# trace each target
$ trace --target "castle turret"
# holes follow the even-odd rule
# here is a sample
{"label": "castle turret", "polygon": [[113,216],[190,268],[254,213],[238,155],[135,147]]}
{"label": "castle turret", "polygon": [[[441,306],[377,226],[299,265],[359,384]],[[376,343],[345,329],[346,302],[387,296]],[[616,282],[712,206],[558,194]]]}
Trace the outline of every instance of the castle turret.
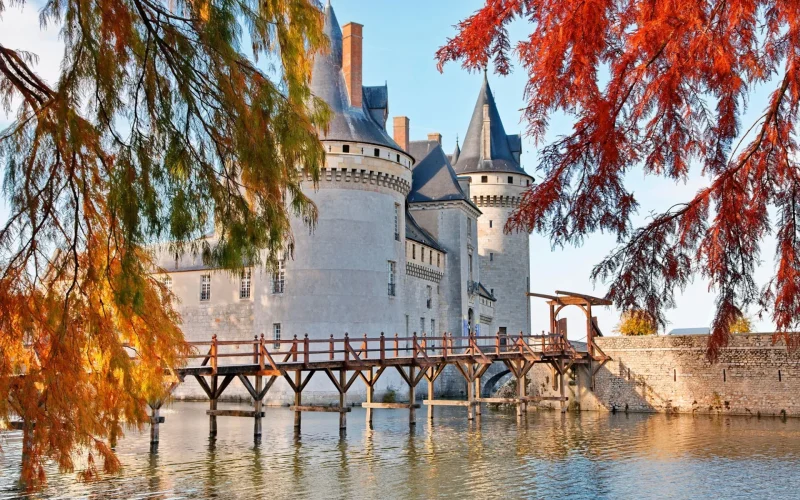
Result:
{"label": "castle turret", "polygon": [[370,87],[362,84],[362,48],[363,26],[353,23],[340,27],[332,7],[329,3],[325,9],[325,34],[330,38],[330,52],[317,56],[314,63],[311,88],[314,95],[323,99],[334,113],[328,128],[319,134],[326,151],[326,162],[316,187],[310,178],[302,184],[303,191],[317,205],[319,218],[312,233],[300,219],[293,222],[294,256],[285,262],[285,269],[268,279],[257,300],[256,329],[270,338],[308,335],[312,339],[326,339],[332,334],[340,338],[347,332],[353,336],[403,333],[405,328],[402,289],[398,284],[405,268],[405,198],[411,187],[412,157],[387,134],[388,94],[386,86]]}
{"label": "castle turret", "polygon": [[478,240],[481,281],[497,300],[494,324],[500,331],[509,333],[530,332],[530,308],[527,296],[530,278],[529,234],[525,233],[505,234],[504,227],[511,213],[518,206],[522,192],[529,187],[533,181],[520,165],[521,149],[521,139],[519,135],[509,135],[505,132],[488,80],[485,76],[462,147],[453,156],[453,167],[459,176],[471,177],[470,198],[483,214],[478,220]]}

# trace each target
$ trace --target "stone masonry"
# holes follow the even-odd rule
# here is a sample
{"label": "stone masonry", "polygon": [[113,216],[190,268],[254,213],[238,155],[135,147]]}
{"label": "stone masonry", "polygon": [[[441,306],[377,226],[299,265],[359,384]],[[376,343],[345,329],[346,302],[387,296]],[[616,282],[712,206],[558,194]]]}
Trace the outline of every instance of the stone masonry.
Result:
{"label": "stone masonry", "polygon": [[[728,414],[763,416],[800,416],[800,352],[789,352],[781,341],[773,345],[771,334],[733,335],[729,346],[723,350],[718,361],[712,365],[705,357],[708,335],[679,336],[609,337],[597,339],[597,346],[611,358],[596,374],[594,391],[590,390],[590,379],[586,366],[570,370],[566,389],[571,409],[578,410]],[[558,395],[552,368],[539,364],[530,374],[530,390],[533,395]],[[557,408],[560,403],[550,403],[545,406]]]}

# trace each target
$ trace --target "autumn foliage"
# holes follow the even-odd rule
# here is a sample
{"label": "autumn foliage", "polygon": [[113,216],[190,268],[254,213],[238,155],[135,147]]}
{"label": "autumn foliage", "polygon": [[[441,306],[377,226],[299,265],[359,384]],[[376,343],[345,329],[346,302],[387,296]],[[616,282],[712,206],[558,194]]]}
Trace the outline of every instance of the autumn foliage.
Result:
{"label": "autumn foliage", "polygon": [[[0,162],[4,171],[3,193],[11,212],[0,228],[0,422],[19,421],[24,426],[22,479],[28,489],[43,483],[48,458],[67,471],[87,459],[84,477],[119,468],[111,447],[125,427],[145,423],[147,403],[161,400],[173,378],[170,372],[188,353],[168,292],[156,279],[150,245],[170,240],[172,252],[198,251],[207,265],[231,270],[276,261],[279,253],[291,247],[290,217],[298,216],[313,225],[317,207],[299,190],[302,179],[317,179],[325,156],[316,132],[328,122],[328,108],[309,93],[312,55],[327,46],[317,0],[173,0],[50,0],[40,10],[41,25],[59,27],[65,53],[58,81],[50,84],[35,74],[36,55],[0,44],[0,105],[16,119],[0,136]],[[22,0],[0,0],[0,17],[6,7],[33,8]],[[213,247],[204,238],[216,219],[218,232]],[[266,71],[255,64],[259,58],[266,60]]]}
{"label": "autumn foliage", "polygon": [[[800,325],[800,175],[796,129],[800,108],[800,2],[747,0],[650,1],[634,0],[488,0],[481,9],[457,25],[458,32],[437,54],[440,68],[449,61],[458,61],[472,71],[492,63],[500,74],[511,72],[514,55],[528,74],[523,114],[532,137],[541,142],[554,112],[573,117],[572,130],[541,149],[538,168],[544,180],[529,189],[505,229],[541,232],[556,246],[581,244],[588,234],[599,231],[617,234],[619,246],[593,269],[593,278],[609,282],[609,297],[623,310],[644,310],[664,325],[664,310],[675,306],[674,295],[698,275],[708,280],[718,296],[708,353],[712,360],[727,343],[731,327],[748,307],[755,306],[770,315],[787,344],[797,347],[798,337],[789,334]],[[639,202],[625,184],[625,174],[638,167],[647,174],[684,181],[695,164],[710,182],[693,197],[653,216],[642,228],[631,225]],[[775,275],[762,289],[752,277],[760,258],[762,239],[771,232],[777,236]],[[755,91],[769,93],[768,105],[754,123],[740,123],[749,97]],[[530,23],[529,34],[513,46],[507,28],[514,19]]]}
{"label": "autumn foliage", "polygon": [[658,330],[656,322],[645,312],[637,310],[628,310],[623,312],[620,318],[620,323],[615,327],[615,332],[625,336],[655,335]]}

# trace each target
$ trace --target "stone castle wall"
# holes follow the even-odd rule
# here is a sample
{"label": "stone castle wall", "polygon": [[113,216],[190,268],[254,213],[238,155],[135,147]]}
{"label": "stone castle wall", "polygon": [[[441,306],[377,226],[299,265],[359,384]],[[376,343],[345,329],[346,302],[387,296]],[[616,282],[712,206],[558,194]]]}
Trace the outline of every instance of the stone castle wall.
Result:
{"label": "stone castle wall", "polygon": [[[611,359],[596,373],[594,391],[590,390],[590,379],[587,367],[578,367],[570,372],[566,389],[571,409],[609,411],[702,413],[717,413],[751,415],[800,416],[800,352],[789,352],[782,342],[773,345],[771,334],[735,335],[716,363],[707,362],[705,355],[708,336],[605,337],[597,339],[597,344]],[[530,374],[530,391],[536,395],[558,395],[559,389],[553,383],[554,373],[550,367],[538,365]],[[545,406],[558,407],[560,403],[550,403]]]}

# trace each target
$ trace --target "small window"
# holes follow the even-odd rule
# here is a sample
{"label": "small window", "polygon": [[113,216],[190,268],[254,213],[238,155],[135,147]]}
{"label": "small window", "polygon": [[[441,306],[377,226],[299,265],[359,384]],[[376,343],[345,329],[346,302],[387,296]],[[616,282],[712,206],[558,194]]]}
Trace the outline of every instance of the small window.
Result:
{"label": "small window", "polygon": [[493,226],[493,222],[491,219],[489,222],[489,227],[492,228]]}
{"label": "small window", "polygon": [[494,255],[493,253],[488,254],[490,255],[490,261],[493,261]]}
{"label": "small window", "polygon": [[435,319],[431,319],[430,335],[435,337],[437,335],[435,323]]}
{"label": "small window", "polygon": [[396,162],[398,162],[399,164],[400,160],[400,156],[398,153],[396,156]]}
{"label": "small window", "polygon": [[526,182],[526,186],[530,186],[530,180],[527,180]]}
{"label": "small window", "polygon": [[201,282],[200,301],[209,301],[211,296],[211,277],[209,274],[201,275]]}
{"label": "small window", "polygon": [[422,317],[420,319],[420,335],[423,335],[425,332],[425,319],[426,318]]}
{"label": "small window", "polygon": [[427,291],[426,304],[427,308],[430,309],[432,308],[432,286],[427,286],[426,293]]}
{"label": "small window", "polygon": [[488,183],[488,176],[481,176],[481,183]]}
{"label": "small window", "polygon": [[393,261],[388,261],[389,278],[388,287],[388,295],[394,297],[396,294],[395,286],[396,280],[395,276],[396,272],[396,263]]}
{"label": "small window", "polygon": [[163,278],[162,282],[167,291],[167,292],[171,293],[172,292],[173,282],[172,277],[166,274]]}
{"label": "small window", "polygon": [[272,287],[272,294],[283,294],[285,287],[285,264],[283,259],[278,262],[278,267],[273,274]]}
{"label": "small window", "polygon": [[247,269],[242,272],[240,279],[240,299],[249,299],[251,296],[251,270]]}
{"label": "small window", "polygon": [[375,148],[374,151],[374,155],[375,157],[379,157],[380,155],[380,150],[377,148]]}
{"label": "small window", "polygon": [[395,238],[396,241],[400,241],[400,204],[395,204],[394,224]]}
{"label": "small window", "polygon": [[431,251],[433,250],[429,251],[429,265],[433,265],[432,264],[433,251]]}
{"label": "small window", "polygon": [[412,260],[415,260],[416,258],[416,248],[415,244],[412,244]]}
{"label": "small window", "polygon": [[471,219],[467,219],[467,236],[470,237],[472,236],[472,221]]}
{"label": "small window", "polygon": [[494,298],[494,289],[492,289],[494,288],[490,289],[490,293]]}
{"label": "small window", "polygon": [[281,345],[280,343],[281,337],[281,323],[273,323],[273,339],[274,343],[273,345],[274,349],[280,349]]}
{"label": "small window", "polygon": [[508,176],[508,184],[512,184],[514,183],[513,178],[513,176]]}
{"label": "small window", "polygon": [[349,153],[350,151],[350,146],[348,145],[343,145],[343,153]]}
{"label": "small window", "polygon": [[441,255],[439,254],[437,254],[437,267],[441,267],[440,260]]}

